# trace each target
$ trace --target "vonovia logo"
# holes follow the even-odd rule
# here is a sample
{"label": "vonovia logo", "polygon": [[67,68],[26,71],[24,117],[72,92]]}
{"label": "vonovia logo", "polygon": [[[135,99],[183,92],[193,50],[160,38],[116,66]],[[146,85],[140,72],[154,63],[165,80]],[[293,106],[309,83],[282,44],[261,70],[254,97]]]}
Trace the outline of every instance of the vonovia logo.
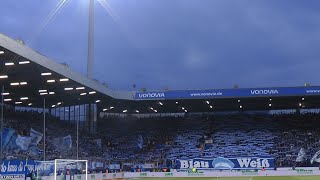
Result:
{"label": "vonovia logo", "polygon": [[173,176],[173,173],[165,173],[165,176],[169,177],[168,176],[170,177]]}
{"label": "vonovia logo", "polygon": [[202,172],[198,172],[192,173],[194,172],[188,172],[188,176],[202,176],[205,174]]}
{"label": "vonovia logo", "polygon": [[313,174],[313,170],[312,170],[298,169],[296,170],[297,174],[301,174],[305,175],[309,174]]}
{"label": "vonovia logo", "polygon": [[255,89],[257,90],[251,90],[251,94],[254,95],[270,95],[279,94],[278,90],[276,89],[269,89],[261,90]]}
{"label": "vonovia logo", "polygon": [[217,157],[219,158],[214,159],[212,163],[212,165],[214,168],[215,169],[229,169],[227,170],[231,169],[230,170],[234,168],[235,166],[235,164],[233,162],[228,159],[221,157]]}
{"label": "vonovia logo", "polygon": [[140,173],[141,178],[142,177],[146,177],[147,175],[147,173]]}

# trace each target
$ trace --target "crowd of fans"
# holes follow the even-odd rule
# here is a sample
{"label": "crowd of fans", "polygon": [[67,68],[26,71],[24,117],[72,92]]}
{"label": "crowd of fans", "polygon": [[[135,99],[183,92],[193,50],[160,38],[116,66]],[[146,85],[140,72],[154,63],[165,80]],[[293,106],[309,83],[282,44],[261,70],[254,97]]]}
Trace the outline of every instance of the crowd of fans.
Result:
{"label": "crowd of fans", "polygon": [[[89,134],[84,128],[79,131],[79,148],[77,152],[76,139],[76,129],[75,125],[58,119],[47,114],[46,137],[46,148],[47,160],[60,158],[75,159],[78,151],[79,158],[112,163],[154,163],[161,164],[167,167],[173,165],[175,159],[204,157],[208,158],[217,157],[269,157],[275,157],[277,167],[287,166],[291,167],[297,165],[296,159],[300,149],[305,149],[306,153],[305,161],[298,164],[308,166],[316,164],[310,164],[309,160],[320,148],[320,114],[313,113],[299,114],[250,114],[243,113],[239,114],[209,115],[197,115],[156,117],[139,118],[131,116],[122,117],[116,116],[104,116],[98,122],[98,131],[94,134]],[[18,135],[29,136],[30,127],[43,133],[43,112],[27,111],[16,111],[12,109],[6,109],[4,127],[15,129]],[[33,155],[21,150],[12,150],[4,149],[5,158],[24,159],[43,159],[43,152]],[[52,138],[71,135],[73,143],[71,149],[67,151],[58,151],[52,143]],[[40,150],[44,147],[42,139],[38,145]]]}

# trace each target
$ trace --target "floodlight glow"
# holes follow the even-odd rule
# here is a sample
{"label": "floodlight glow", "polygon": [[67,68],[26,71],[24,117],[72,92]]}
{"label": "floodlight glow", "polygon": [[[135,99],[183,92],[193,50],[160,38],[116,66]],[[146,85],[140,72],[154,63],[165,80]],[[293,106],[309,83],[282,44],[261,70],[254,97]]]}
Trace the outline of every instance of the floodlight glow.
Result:
{"label": "floodlight glow", "polygon": [[52,73],[48,72],[44,73],[41,73],[41,76],[47,76],[52,75]]}
{"label": "floodlight glow", "polygon": [[80,95],[82,96],[88,94],[86,93],[81,93]]}
{"label": "floodlight glow", "polygon": [[300,108],[302,105],[302,103],[299,103]]}
{"label": "floodlight glow", "polygon": [[210,104],[210,102],[208,101],[205,102],[208,104]]}
{"label": "floodlight glow", "polygon": [[1,93],[1,95],[5,96],[11,94],[7,92],[8,93]]}
{"label": "floodlight glow", "polygon": [[3,100],[7,102],[13,100],[11,99],[5,99]]}
{"label": "floodlight glow", "polygon": [[47,95],[49,93],[46,92],[42,92],[44,93],[40,93],[40,95]]}
{"label": "floodlight glow", "polygon": [[242,109],[242,105],[240,105],[239,108]]}
{"label": "floodlight glow", "polygon": [[134,112],[139,113],[139,111],[137,110]]}
{"label": "floodlight glow", "polygon": [[62,103],[63,102],[58,102],[57,105],[61,105]]}
{"label": "floodlight glow", "polygon": [[123,113],[126,113],[127,111],[128,110],[123,110]]}
{"label": "floodlight glow", "polygon": [[154,110],[153,107],[150,107],[151,110]]}
{"label": "floodlight glow", "polygon": [[269,106],[270,107],[273,105],[270,103]]}
{"label": "floodlight glow", "polygon": [[67,88],[64,88],[64,90],[69,91],[74,89],[71,87]]}
{"label": "floodlight glow", "polygon": [[20,85],[26,85],[28,83],[26,82],[20,82]]}
{"label": "floodlight glow", "polygon": [[47,92],[47,90],[39,90],[39,93],[43,92]]}
{"label": "floodlight glow", "polygon": [[156,113],[159,111],[155,110],[153,111]]}
{"label": "floodlight glow", "polygon": [[303,101],[306,99],[303,97],[302,100]]}
{"label": "floodlight glow", "polygon": [[185,110],[183,110],[187,113],[189,111]]}
{"label": "floodlight glow", "polygon": [[85,89],[85,87],[77,87],[76,90],[81,90]]}
{"label": "floodlight glow", "polygon": [[8,62],[10,63],[5,63],[6,66],[11,66],[15,64],[12,62]]}
{"label": "floodlight glow", "polygon": [[0,79],[4,79],[9,77],[6,75],[0,75]]}
{"label": "floodlight glow", "polygon": [[29,64],[31,62],[29,61],[21,61],[18,63],[22,65],[23,64]]}
{"label": "floodlight glow", "polygon": [[110,109],[114,109],[114,107],[110,107]]}
{"label": "floodlight glow", "polygon": [[55,107],[55,105],[50,106],[53,107]]}
{"label": "floodlight glow", "polygon": [[19,102],[15,102],[15,104],[22,104],[22,102],[18,101]]}
{"label": "floodlight glow", "polygon": [[88,93],[90,94],[95,94],[96,92],[95,91],[91,91],[91,92]]}
{"label": "floodlight glow", "polygon": [[158,103],[162,106],[163,106],[163,103],[161,102]]}
{"label": "floodlight glow", "polygon": [[209,107],[212,109],[214,107],[210,105]]}
{"label": "floodlight glow", "polygon": [[29,103],[28,106],[31,106],[32,104],[33,103]]}
{"label": "floodlight glow", "polygon": [[52,79],[51,80],[47,80],[48,83],[52,83],[56,81]]}
{"label": "floodlight glow", "polygon": [[16,86],[20,84],[17,82],[13,82],[15,83],[10,83],[11,86]]}
{"label": "floodlight glow", "polygon": [[55,92],[49,92],[49,95],[51,95],[55,94]]}
{"label": "floodlight glow", "polygon": [[21,97],[20,100],[28,100],[28,97]]}
{"label": "floodlight glow", "polygon": [[185,110],[184,106],[183,108],[182,106],[182,110]]}
{"label": "floodlight glow", "polygon": [[0,54],[4,54],[4,51],[0,51]]}
{"label": "floodlight glow", "polygon": [[107,109],[103,109],[103,111],[107,111]]}
{"label": "floodlight glow", "polygon": [[65,82],[70,80],[66,78],[61,79],[59,81],[61,82]]}
{"label": "floodlight glow", "polygon": [[178,104],[177,100],[176,103],[177,104]]}
{"label": "floodlight glow", "polygon": [[272,101],[271,97],[269,100]]}
{"label": "floodlight glow", "polygon": [[98,103],[101,101],[99,100],[94,101],[97,103]]}
{"label": "floodlight glow", "polygon": [[241,102],[239,98],[238,100],[239,104]]}

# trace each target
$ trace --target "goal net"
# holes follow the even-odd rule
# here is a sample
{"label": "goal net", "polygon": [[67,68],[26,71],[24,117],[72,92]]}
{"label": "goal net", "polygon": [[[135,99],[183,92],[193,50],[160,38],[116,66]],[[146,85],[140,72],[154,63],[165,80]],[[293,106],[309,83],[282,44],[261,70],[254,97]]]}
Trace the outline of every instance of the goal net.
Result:
{"label": "goal net", "polygon": [[53,171],[54,180],[76,180],[74,179],[81,180],[87,180],[88,178],[88,160],[81,160],[61,159],[57,159],[55,160],[54,161],[54,173]]}

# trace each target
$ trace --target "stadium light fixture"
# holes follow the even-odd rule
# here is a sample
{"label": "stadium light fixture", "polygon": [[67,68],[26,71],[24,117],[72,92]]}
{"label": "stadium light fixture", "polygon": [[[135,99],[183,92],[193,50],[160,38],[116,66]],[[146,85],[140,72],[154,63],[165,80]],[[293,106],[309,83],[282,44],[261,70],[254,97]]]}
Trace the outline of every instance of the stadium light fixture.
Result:
{"label": "stadium light fixture", "polygon": [[41,73],[41,76],[48,76],[53,74],[49,72],[44,72],[46,73]]}
{"label": "stadium light fixture", "polygon": [[242,102],[240,101],[242,100],[238,99],[238,103]]}
{"label": "stadium light fixture", "polygon": [[47,83],[52,83],[56,81],[53,79],[49,79],[51,80],[47,80]]}
{"label": "stadium light fixture", "polygon": [[5,79],[9,77],[6,75],[0,75],[0,79]]}
{"label": "stadium light fixture", "polygon": [[139,113],[139,111],[137,110],[134,112]]}
{"label": "stadium light fixture", "polygon": [[244,106],[240,105],[239,108],[242,109],[243,107]]}
{"label": "stadium light fixture", "polygon": [[86,93],[81,93],[80,95],[82,96],[88,94]]}
{"label": "stadium light fixture", "polygon": [[91,92],[88,93],[90,94],[95,94],[96,92],[95,91],[91,91]]}
{"label": "stadium light fixture", "polygon": [[306,99],[303,97],[302,100],[303,101]]}
{"label": "stadium light fixture", "polygon": [[12,99],[4,99],[5,102],[12,101]]}
{"label": "stadium light fixture", "polygon": [[22,104],[22,102],[21,101],[17,101],[17,102],[14,103],[16,104]]}
{"label": "stadium light fixture", "polygon": [[158,103],[162,106],[163,106],[163,103],[161,102]]}
{"label": "stadium light fixture", "polygon": [[69,91],[74,89],[71,87],[67,87],[69,88],[64,88],[65,91]]}
{"label": "stadium light fixture", "polygon": [[39,90],[39,93],[43,92],[47,92],[47,90]]}
{"label": "stadium light fixture", "polygon": [[271,97],[269,100],[272,101]]}
{"label": "stadium light fixture", "polygon": [[205,102],[208,104],[210,104],[210,102],[208,101]]}
{"label": "stadium light fixture", "polygon": [[76,87],[76,90],[81,90],[85,89],[85,87]]}
{"label": "stadium light fixture", "polygon": [[179,104],[177,100],[175,103],[178,104]]}
{"label": "stadium light fixture", "polygon": [[19,64],[21,65],[25,64],[29,64],[31,62],[29,61],[20,61]]}
{"label": "stadium light fixture", "polygon": [[213,107],[212,105],[209,106],[211,110]]}
{"label": "stadium light fixture", "polygon": [[50,106],[53,108],[56,106],[54,105]]}
{"label": "stadium light fixture", "polygon": [[29,103],[28,106],[31,106],[32,104],[33,103]]}
{"label": "stadium light fixture", "polygon": [[155,110],[153,111],[156,113],[159,111]]}
{"label": "stadium light fixture", "polygon": [[20,100],[28,100],[28,97],[21,97]]}
{"label": "stadium light fixture", "polygon": [[47,95],[49,93],[45,92],[41,92],[43,93],[40,93],[40,95]]}
{"label": "stadium light fixture", "polygon": [[154,108],[152,107],[149,108],[152,110],[154,110]]}
{"label": "stadium light fixture", "polygon": [[69,81],[69,79],[65,78],[63,78],[58,81],[63,82]]}
{"label": "stadium light fixture", "polygon": [[49,95],[51,95],[55,94],[55,92],[49,92]]}
{"label": "stadium light fixture", "polygon": [[300,108],[302,105],[302,103],[299,103]]}
{"label": "stadium light fixture", "polygon": [[57,105],[61,105],[62,103],[63,102],[58,102]]}
{"label": "stadium light fixture", "polygon": [[5,63],[5,66],[13,66],[15,64],[12,62],[7,62],[9,63]]}
{"label": "stadium light fixture", "polygon": [[187,113],[189,111],[185,110],[183,110]]}
{"label": "stadium light fixture", "polygon": [[20,82],[20,85],[27,85],[27,82]]}
{"label": "stadium light fixture", "polygon": [[99,100],[94,101],[97,103],[98,103],[101,101]]}
{"label": "stadium light fixture", "polygon": [[15,83],[10,83],[11,86],[18,86],[20,84],[17,82],[13,82]]}
{"label": "stadium light fixture", "polygon": [[127,111],[128,110],[123,110],[123,113],[126,113]]}
{"label": "stadium light fixture", "polygon": [[181,106],[182,110],[186,110],[184,109],[186,108],[182,107]]}
{"label": "stadium light fixture", "polygon": [[109,109],[114,109],[114,107],[110,107]]}
{"label": "stadium light fixture", "polygon": [[5,96],[11,94],[8,92],[4,93],[1,93],[1,95]]}
{"label": "stadium light fixture", "polygon": [[4,52],[4,51],[0,51],[0,55],[5,53]]}
{"label": "stadium light fixture", "polygon": [[273,105],[270,103],[269,106],[270,107]]}
{"label": "stadium light fixture", "polygon": [[103,111],[107,111],[107,109],[103,109]]}

